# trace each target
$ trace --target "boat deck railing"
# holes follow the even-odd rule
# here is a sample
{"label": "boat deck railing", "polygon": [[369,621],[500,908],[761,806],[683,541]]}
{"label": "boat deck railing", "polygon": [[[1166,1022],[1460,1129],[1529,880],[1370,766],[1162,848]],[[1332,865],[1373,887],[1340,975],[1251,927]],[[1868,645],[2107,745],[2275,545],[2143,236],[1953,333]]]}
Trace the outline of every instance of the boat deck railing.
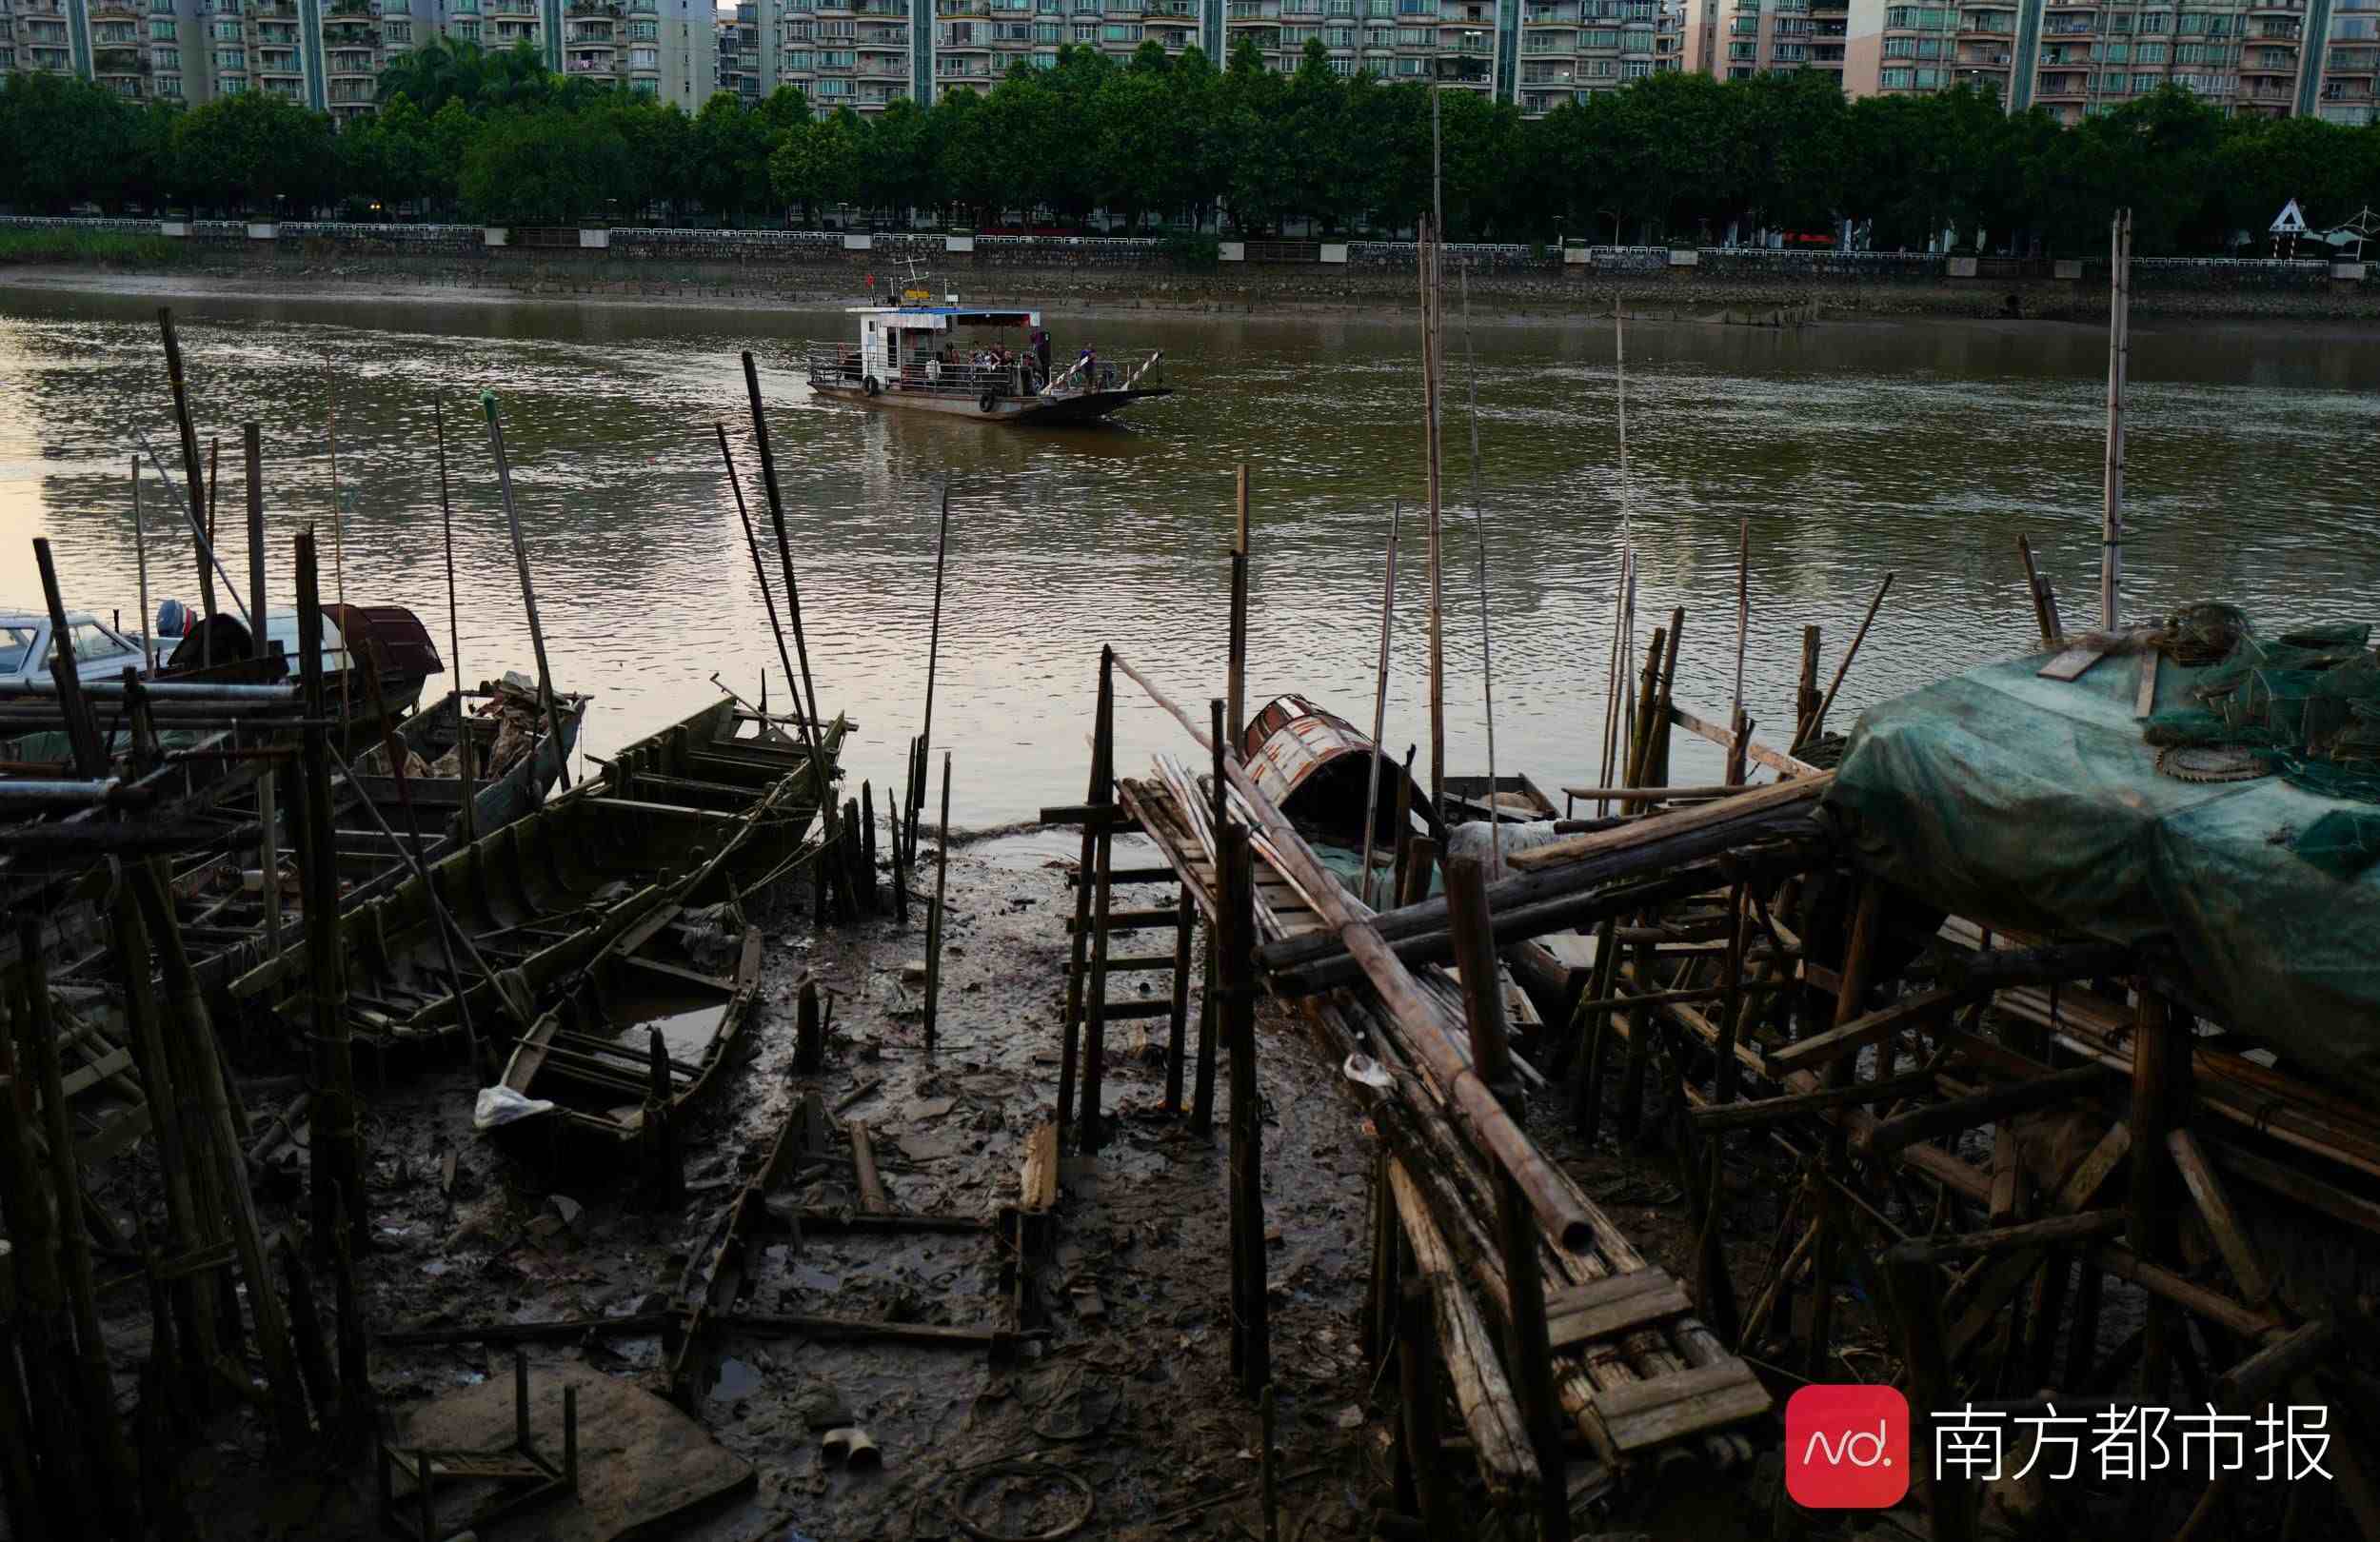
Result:
{"label": "boat deck railing", "polygon": [[[1161,384],[1161,350],[1136,364],[1107,361],[1077,362],[1045,385],[1029,358],[993,365],[935,361],[923,355],[903,363],[893,376],[878,378],[882,388],[971,400],[989,394],[998,397],[1064,397]],[[810,344],[804,350],[808,378],[813,385],[858,386],[869,376],[859,347],[834,344]]]}

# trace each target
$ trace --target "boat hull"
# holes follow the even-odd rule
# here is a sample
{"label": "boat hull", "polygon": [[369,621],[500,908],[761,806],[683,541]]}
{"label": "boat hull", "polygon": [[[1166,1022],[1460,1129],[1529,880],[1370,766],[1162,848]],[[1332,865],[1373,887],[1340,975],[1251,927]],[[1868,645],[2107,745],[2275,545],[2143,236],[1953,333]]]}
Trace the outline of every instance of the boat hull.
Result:
{"label": "boat hull", "polygon": [[1061,397],[995,397],[991,410],[985,412],[980,399],[895,390],[869,394],[861,385],[813,382],[810,388],[819,395],[873,408],[933,413],[1009,425],[1054,425],[1100,421],[1138,402],[1172,395],[1171,387],[1144,387],[1087,392]]}

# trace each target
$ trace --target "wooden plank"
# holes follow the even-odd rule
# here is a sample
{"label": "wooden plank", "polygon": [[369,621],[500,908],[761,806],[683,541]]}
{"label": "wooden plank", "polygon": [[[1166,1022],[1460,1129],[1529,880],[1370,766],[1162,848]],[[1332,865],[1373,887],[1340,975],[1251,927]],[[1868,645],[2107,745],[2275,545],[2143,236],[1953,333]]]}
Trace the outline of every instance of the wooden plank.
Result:
{"label": "wooden plank", "polygon": [[1055,1206],[1059,1196],[1059,1162],[1057,1124],[1045,1120],[1036,1127],[1025,1142],[1025,1154],[1020,1176],[1020,1206],[1026,1211],[1045,1211]]}
{"label": "wooden plank", "polygon": [[1731,1357],[1707,1366],[1594,1393],[1590,1402],[1619,1450],[1624,1452],[1662,1444],[1692,1433],[1760,1415],[1771,1408],[1771,1397],[1745,1363]]}
{"label": "wooden plank", "polygon": [[2104,646],[2088,643],[2078,643],[2065,649],[2036,671],[2037,677],[2065,682],[2074,681],[2108,655]]}
{"label": "wooden plank", "polygon": [[1602,1277],[1559,1288],[1548,1295],[1548,1313],[1557,1314],[1598,1308],[1629,1297],[1657,1291],[1672,1279],[1665,1272],[1655,1268],[1642,1268],[1606,1275]]}
{"label": "wooden plank", "polygon": [[129,1069],[132,1063],[129,1049],[119,1048],[64,1077],[61,1081],[61,1096],[69,1099],[106,1077]]}
{"label": "wooden plank", "polygon": [[1766,1074],[1773,1079],[1814,1065],[1829,1063],[1897,1031],[1955,1010],[1973,1000],[1974,992],[1962,988],[1932,990],[1900,999],[1891,1005],[1767,1053],[1762,1058]]}
{"label": "wooden plank", "polygon": [[1606,1339],[1693,1311],[1694,1303],[1676,1280],[1659,1270],[1636,1272],[1651,1277],[1651,1287],[1584,1307],[1567,1306],[1559,1298],[1568,1293],[1559,1291],[1549,1304],[1549,1342],[1554,1350],[1597,1340]]}
{"label": "wooden plank", "polygon": [[[1147,928],[1152,929],[1160,926],[1172,927],[1176,921],[1176,913],[1171,908],[1160,910],[1129,911],[1112,912],[1107,919],[1104,929],[1111,932]],[[1072,918],[1067,918],[1066,930],[1071,933],[1077,929]]]}
{"label": "wooden plank", "polygon": [[2160,654],[2155,648],[2149,648],[2139,655],[2140,662],[2138,685],[2133,713],[2134,720],[2144,720],[2153,715]]}
{"label": "wooden plank", "polygon": [[1816,802],[1834,783],[1833,771],[1796,779],[1691,808],[1667,813],[1610,830],[1592,832],[1534,849],[1507,854],[1508,864],[1525,872],[1555,866],[1732,822],[1753,820],[1802,803]]}

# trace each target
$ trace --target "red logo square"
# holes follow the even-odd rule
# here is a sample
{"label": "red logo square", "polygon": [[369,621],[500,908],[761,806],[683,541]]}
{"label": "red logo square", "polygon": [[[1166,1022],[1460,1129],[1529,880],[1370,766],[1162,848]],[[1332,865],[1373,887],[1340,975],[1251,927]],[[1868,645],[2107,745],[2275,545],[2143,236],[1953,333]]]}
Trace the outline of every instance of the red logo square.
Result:
{"label": "red logo square", "polygon": [[1785,1417],[1785,1478],[1788,1494],[1798,1504],[1810,1509],[1883,1509],[1900,1503],[1910,1485],[1910,1413],[1904,1394],[1888,1385],[1817,1384],[1802,1387],[1788,1401]]}

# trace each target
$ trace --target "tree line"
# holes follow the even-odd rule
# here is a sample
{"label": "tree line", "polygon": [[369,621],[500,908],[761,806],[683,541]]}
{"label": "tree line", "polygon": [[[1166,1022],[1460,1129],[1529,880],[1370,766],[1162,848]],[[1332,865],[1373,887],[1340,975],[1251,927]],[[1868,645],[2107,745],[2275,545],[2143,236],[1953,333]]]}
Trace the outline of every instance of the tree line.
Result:
{"label": "tree line", "polygon": [[[548,70],[529,47],[494,54],[442,40],[397,60],[380,78],[381,110],[336,131],[327,116],[262,92],[221,98],[194,109],[129,102],[96,85],[61,77],[12,77],[0,91],[0,204],[33,212],[83,206],[562,225],[579,222],[761,225],[844,218],[891,225],[917,208],[953,225],[1080,224],[1100,209],[1136,228],[1179,228],[1210,210],[1240,233],[1388,234],[1407,229],[1431,198],[1433,112],[1428,88],[1333,73],[1318,43],[1291,73],[1270,71],[1245,44],[1220,70],[1196,49],[1171,58],[1152,43],[1121,62],[1087,49],[1061,49],[1054,69],[1017,68],[986,90],[952,89],[931,107],[898,101],[878,114],[819,113],[791,87],[753,104],[722,92],[695,111]],[[2291,197],[2320,228],[2380,202],[2380,128],[2231,116],[2172,87],[2068,129],[2038,109],[2012,116],[1975,91],[1847,100],[1827,76],[1801,71],[1735,82],[1661,73],[1530,120],[1475,91],[1445,91],[1438,104],[1446,223],[1452,239],[1710,242],[1764,229],[1826,237],[1852,221],[1876,249],[1920,248],[1945,228],[1988,250],[2072,254],[2101,250],[2111,208],[2131,205],[2140,253],[2216,252],[2263,230]]]}

